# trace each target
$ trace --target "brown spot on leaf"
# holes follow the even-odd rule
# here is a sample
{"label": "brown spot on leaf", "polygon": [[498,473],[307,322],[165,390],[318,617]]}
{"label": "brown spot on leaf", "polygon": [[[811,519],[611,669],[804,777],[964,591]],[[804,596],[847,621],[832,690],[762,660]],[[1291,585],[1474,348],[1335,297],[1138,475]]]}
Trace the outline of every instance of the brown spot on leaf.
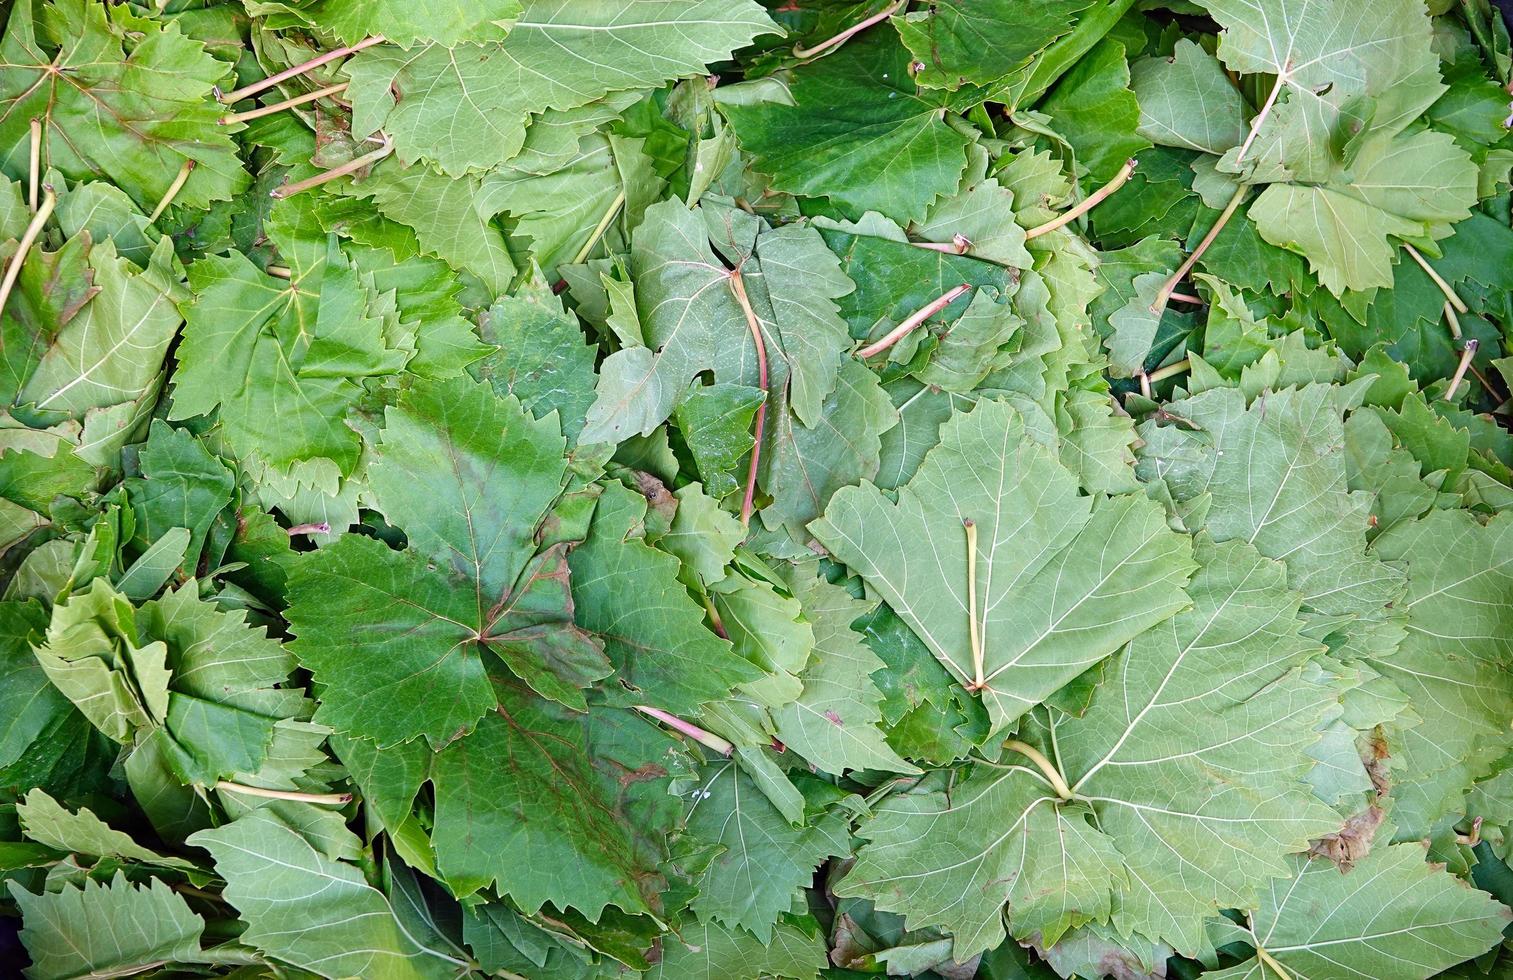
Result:
{"label": "brown spot on leaf", "polygon": [[1382,808],[1373,803],[1364,811],[1349,818],[1341,831],[1315,840],[1308,851],[1311,855],[1329,859],[1343,871],[1349,871],[1354,864],[1370,852],[1374,837],[1384,818],[1385,814]]}

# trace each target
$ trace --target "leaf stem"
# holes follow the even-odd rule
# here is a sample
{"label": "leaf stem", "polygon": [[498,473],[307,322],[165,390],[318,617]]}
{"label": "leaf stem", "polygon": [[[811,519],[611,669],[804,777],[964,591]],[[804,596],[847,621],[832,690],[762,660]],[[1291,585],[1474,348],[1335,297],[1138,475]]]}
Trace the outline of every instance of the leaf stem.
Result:
{"label": "leaf stem", "polygon": [[623,185],[620,190],[586,242],[574,257],[572,264],[576,265],[584,262],[594,247],[605,233],[624,204],[626,199],[625,191]]}
{"label": "leaf stem", "polygon": [[1004,742],[1004,747],[1025,756],[1042,772],[1060,798],[1069,801],[1077,797],[1055,765],[1038,749],[1022,741],[1012,739]]}
{"label": "leaf stem", "polygon": [[167,189],[162,197],[148,217],[149,224],[155,222],[167,209],[187,182],[198,162],[192,158],[185,160],[178,173]]}
{"label": "leaf stem", "polygon": [[1252,119],[1248,134],[1239,151],[1234,162],[1236,166],[1241,162],[1259,134],[1260,129],[1269,116],[1282,89],[1290,78],[1292,63],[1290,59],[1284,65],[1282,71],[1277,75],[1275,83],[1257,115]]}
{"label": "leaf stem", "polygon": [[964,254],[971,248],[972,242],[963,235],[957,233],[952,236],[952,241],[948,243],[922,241],[910,242],[917,247],[950,254]]}
{"label": "leaf stem", "polygon": [[1457,340],[1461,339],[1462,334],[1461,327],[1458,316],[1453,305],[1447,300],[1444,305],[1443,310],[1452,339]]}
{"label": "leaf stem", "polygon": [[722,639],[729,639],[728,631],[710,596],[706,593],[703,597],[703,603],[712,628]]}
{"label": "leaf stem", "polygon": [[291,537],[310,534],[329,534],[331,530],[330,524],[326,522],[314,522],[295,525],[288,528],[286,533]]}
{"label": "leaf stem", "polygon": [[[1458,342],[1462,337],[1462,330],[1460,322],[1454,308],[1450,302],[1446,301],[1443,310],[1452,339]],[[1479,380],[1485,389],[1495,397],[1499,397],[1489,378],[1472,362],[1469,366],[1469,372]]]}
{"label": "leaf stem", "polygon": [[1265,949],[1258,945],[1255,948],[1257,958],[1267,967],[1277,974],[1279,980],[1294,980],[1292,974]]}
{"label": "leaf stem", "polygon": [[263,269],[266,275],[285,280],[290,280],[292,276],[292,272],[288,267],[270,264]]}
{"label": "leaf stem", "polygon": [[40,206],[24,231],[22,236],[0,283],[0,314],[4,311],[5,305],[19,275],[20,270],[29,250],[36,240],[56,204],[56,194],[51,186],[44,188],[45,193]]}
{"label": "leaf stem", "polygon": [[33,117],[30,122],[29,195],[28,199],[31,211],[35,213],[39,206],[39,189],[42,131],[41,119]]}
{"label": "leaf stem", "polygon": [[972,690],[979,691],[985,686],[984,671],[984,659],[978,618],[976,580],[977,544],[977,528],[974,520],[968,519],[962,521],[966,537],[969,631],[974,673]]}
{"label": "leaf stem", "polygon": [[1199,296],[1192,294],[1174,291],[1169,294],[1169,299],[1198,305],[1202,305],[1206,302]]}
{"label": "leaf stem", "polygon": [[1176,286],[1191,270],[1206,250],[1218,236],[1243,201],[1248,189],[1247,185],[1241,184],[1236,190],[1215,223],[1201,241],[1197,248],[1193,250],[1182,264],[1163,284],[1150,308],[1151,313],[1162,313]]}
{"label": "leaf stem", "polygon": [[723,738],[669,713],[653,707],[637,704],[636,710],[659,721],[719,754],[728,757],[733,753],[734,745]]}
{"label": "leaf stem", "polygon": [[858,351],[858,356],[864,359],[887,350],[922,323],[945,308],[973,287],[968,284],[962,284],[949,290],[908,317],[878,341]]}
{"label": "leaf stem", "polygon": [[212,787],[219,791],[263,798],[301,802],[323,805],[340,805],[350,802],[353,798],[351,793],[342,793],[322,794],[269,789],[241,784],[220,779]]}
{"label": "leaf stem", "polygon": [[1420,266],[1444,294],[1447,300],[1458,313],[1465,314],[1469,312],[1469,308],[1453,289],[1447,281],[1431,266],[1414,246],[1405,242],[1404,247],[1407,252]]}
{"label": "leaf stem", "polygon": [[1075,206],[1050,221],[1030,229],[1025,234],[1026,240],[1030,240],[1060,228],[1085,214],[1119,189],[1132,175],[1138,164],[1136,159],[1130,158],[1124,165],[1116,176]]}
{"label": "leaf stem", "polygon": [[336,59],[345,57],[385,41],[385,36],[375,35],[353,45],[338,48],[280,72],[226,94],[217,94],[218,100],[224,104],[230,104],[255,94],[289,79],[293,78]]}
{"label": "leaf stem", "polygon": [[838,33],[814,45],[808,47],[796,46],[793,50],[793,56],[802,59],[807,59],[832,47],[840,45],[859,32],[886,19],[903,7],[908,0],[895,0],[877,13]]}
{"label": "leaf stem", "polygon": [[377,163],[392,153],[394,146],[392,140],[385,136],[379,149],[357,157],[339,166],[292,184],[287,184],[273,189],[270,193],[275,199],[283,199],[362,169]]}
{"label": "leaf stem", "polygon": [[1190,359],[1184,359],[1162,367],[1152,372],[1147,376],[1150,383],[1155,384],[1190,370],[1191,366]]}
{"label": "leaf stem", "polygon": [[[759,321],[749,300],[741,273],[738,267],[729,274],[729,285],[744,315],[753,340],[758,360],[759,385],[764,394],[768,391],[768,368],[766,352]],[[741,519],[743,526],[749,526],[752,511],[765,422],[766,402],[765,398],[757,408],[754,427],[754,442],[741,509]]]}
{"label": "leaf stem", "polygon": [[276,113],[340,93],[348,87],[348,83],[342,82],[273,104],[242,112],[224,115],[218,119],[218,124],[223,126],[252,120]]}
{"label": "leaf stem", "polygon": [[1443,398],[1448,401],[1453,399],[1455,394],[1463,380],[1479,347],[1479,341],[1474,338],[1465,340],[1458,366],[1451,378]]}
{"label": "leaf stem", "polygon": [[[192,956],[186,962],[216,966],[244,965],[267,966],[267,961],[257,951],[249,948],[229,944],[202,950]],[[221,900],[225,905],[225,899]]]}

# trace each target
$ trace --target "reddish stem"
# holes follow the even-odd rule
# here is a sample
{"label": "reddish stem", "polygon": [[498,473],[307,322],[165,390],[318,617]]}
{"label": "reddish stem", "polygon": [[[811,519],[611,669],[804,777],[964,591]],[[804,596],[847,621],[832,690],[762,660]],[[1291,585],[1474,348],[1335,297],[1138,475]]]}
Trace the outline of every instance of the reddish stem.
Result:
{"label": "reddish stem", "polygon": [[895,0],[886,7],[877,13],[840,32],[835,35],[809,47],[794,47],[793,52],[794,56],[801,59],[806,59],[840,44],[861,31],[886,19],[905,5],[906,0]]}
{"label": "reddish stem", "polygon": [[332,61],[355,53],[385,41],[381,34],[366,39],[356,44],[335,49],[295,66],[226,94],[218,94],[217,99],[224,104],[230,104],[252,95]]}
{"label": "reddish stem", "polygon": [[972,288],[969,284],[962,284],[951,289],[908,317],[877,342],[860,350],[857,355],[864,359],[887,350],[925,321],[948,306],[955,300]]}
{"label": "reddish stem", "polygon": [[393,142],[384,136],[381,148],[355,158],[346,163],[301,181],[276,187],[270,192],[270,196],[279,199],[286,198],[375,164],[387,157],[393,150]]}
{"label": "reddish stem", "polygon": [[1263,105],[1251,122],[1247,136],[1236,155],[1235,164],[1238,165],[1242,161],[1257,137],[1262,126],[1270,114],[1283,87],[1290,78],[1292,63],[1290,58],[1284,65]]}
{"label": "reddish stem", "polygon": [[[745,316],[757,354],[760,390],[765,394],[769,383],[767,358],[760,325],[745,289],[740,269],[734,269],[729,276],[730,287]],[[754,430],[754,441],[741,510],[742,526],[749,525],[752,512],[765,422],[766,398],[757,408]]]}
{"label": "reddish stem", "polygon": [[348,83],[343,82],[276,103],[239,113],[225,115],[218,120],[218,124],[223,125],[249,121],[312,102],[322,98],[335,95],[343,91],[348,87]]}
{"label": "reddish stem", "polygon": [[638,704],[634,709],[657,720],[716,752],[727,757],[732,754],[734,747],[730,742],[693,724],[660,709]]}
{"label": "reddish stem", "polygon": [[950,243],[926,242],[912,242],[917,247],[949,254],[964,254],[970,249],[972,242],[962,234],[954,234]]}

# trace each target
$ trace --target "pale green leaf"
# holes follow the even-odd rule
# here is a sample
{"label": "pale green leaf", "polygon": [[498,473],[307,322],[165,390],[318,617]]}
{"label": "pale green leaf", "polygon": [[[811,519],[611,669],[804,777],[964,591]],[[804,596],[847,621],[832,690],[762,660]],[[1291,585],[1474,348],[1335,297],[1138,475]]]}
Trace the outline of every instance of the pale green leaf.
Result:
{"label": "pale green leaf", "polygon": [[20,907],[24,921],[21,936],[33,963],[25,974],[35,980],[63,980],[67,978],[128,976],[168,963],[197,961],[205,921],[191,911],[184,898],[157,879],[144,886],[132,885],[120,870],[111,882],[104,884],[86,879],[80,888],[65,884],[59,891],[33,894],[12,880],[10,893]]}
{"label": "pale green leaf", "polygon": [[192,835],[189,842],[206,848],[213,855],[217,871],[227,882],[223,895],[239,911],[247,927],[240,940],[277,959],[327,977],[359,976],[403,980],[454,977],[462,962],[444,952],[424,946],[407,932],[385,895],[369,885],[355,866],[326,856],[294,828],[267,809],[257,809],[228,824]]}
{"label": "pale green leaf", "polygon": [[1057,689],[1149,627],[1164,620],[1188,603],[1182,587],[1192,569],[1189,540],[1168,530],[1155,504],[1129,496],[1103,500],[1079,495],[1075,478],[1045,446],[1025,437],[1024,419],[1007,403],[983,401],[969,414],[956,416],[942,428],[941,441],[893,504],[872,486],[841,490],[811,532],[839,559],[856,571],[899,613],[963,686],[976,684],[969,633],[967,540],[962,521],[975,521],[978,539],[976,578],[983,653],[982,697],[1000,730]]}

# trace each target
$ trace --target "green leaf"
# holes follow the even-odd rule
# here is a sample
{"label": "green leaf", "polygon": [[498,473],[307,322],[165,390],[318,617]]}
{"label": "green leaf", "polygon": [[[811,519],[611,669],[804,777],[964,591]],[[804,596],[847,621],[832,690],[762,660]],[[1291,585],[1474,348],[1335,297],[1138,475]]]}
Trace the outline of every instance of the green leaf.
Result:
{"label": "green leaf", "polygon": [[166,665],[167,647],[161,641],[140,644],[134,628],[134,609],[102,579],[96,579],[89,591],[55,607],[44,645],[36,647],[37,660],[59,691],[69,698],[97,728],[117,742],[127,743],[135,729],[163,723],[167,715],[169,672]]}
{"label": "green leaf", "polygon": [[987,3],[970,3],[959,0],[945,0],[925,10],[894,17],[893,24],[920,67],[914,74],[919,85],[957,89],[963,84],[990,85],[1021,66],[1042,48],[1071,30],[1074,16],[1090,4],[1090,0],[1054,0],[1048,3],[1025,3],[1020,0],[993,0]]}
{"label": "green leaf", "polygon": [[801,565],[793,573],[795,593],[814,632],[813,662],[798,676],[804,687],[801,696],[772,712],[779,740],[823,771],[838,773],[846,769],[870,769],[909,773],[918,771],[888,747],[879,728],[881,695],[870,676],[884,666],[851,625],[871,608],[869,603],[855,599],[841,586],[833,585]]}
{"label": "green leaf", "polygon": [[1420,520],[1399,524],[1375,539],[1373,553],[1407,565],[1407,593],[1396,606],[1406,615],[1406,634],[1396,652],[1387,649],[1371,657],[1371,663],[1402,690],[1423,720],[1394,739],[1394,756],[1402,756],[1402,769],[1393,773],[1393,796],[1402,799],[1392,813],[1405,838],[1424,833],[1444,814],[1458,812],[1461,798],[1473,781],[1490,775],[1513,743],[1505,721],[1513,707],[1513,696],[1501,681],[1513,659],[1506,626],[1513,614],[1505,584],[1506,544],[1513,520],[1504,514],[1483,525],[1464,511],[1434,511]]}
{"label": "green leaf", "polygon": [[562,546],[537,552],[536,534],[562,490],[566,472],[563,441],[554,419],[532,420],[513,397],[499,398],[483,385],[460,379],[415,385],[389,410],[368,474],[376,505],[393,525],[404,528],[410,547],[397,553],[378,541],[350,536],[294,565],[288,618],[297,637],[295,652],[328,688],[317,718],[337,729],[389,745],[423,735],[437,748],[470,728],[494,703],[482,652],[490,651],[540,693],[582,709],[582,689],[611,671],[598,642],[573,625],[573,608]]}
{"label": "green leaf", "polygon": [[792,104],[769,102],[723,105],[744,150],[753,156],[756,169],[771,176],[774,188],[798,195],[826,198],[854,218],[874,210],[902,222],[921,219],[933,198],[954,192],[966,163],[965,150],[971,141],[942,119],[948,103],[936,93],[917,91],[911,80],[909,51],[882,31],[874,31],[822,59],[794,70],[790,85]]}
{"label": "green leaf", "polygon": [[1219,155],[1242,142],[1246,134],[1245,103],[1239,92],[1225,75],[1218,60],[1193,40],[1181,39],[1176,44],[1170,58],[1143,58],[1131,65],[1131,84],[1140,108],[1139,134],[1154,143]]}
{"label": "green leaf", "polygon": [[0,166],[9,176],[24,178],[29,170],[30,119],[42,120],[41,168],[57,170],[73,181],[106,177],[146,211],[155,207],[188,161],[196,164],[175,200],[181,206],[196,208],[234,197],[250,183],[227,129],[216,123],[222,113],[211,92],[230,77],[229,65],[209,55],[200,42],[185,36],[173,21],[139,16],[129,7],[104,7],[84,0],[54,0],[36,9],[33,0],[22,0],[12,6],[0,51],[0,60],[8,65],[0,92],[0,143],[7,147]]}
{"label": "green leaf", "polygon": [[[1390,0],[1373,8],[1369,17],[1330,6],[1321,7],[1304,0],[1200,0],[1222,27],[1217,56],[1232,70],[1243,74],[1279,76],[1286,95],[1282,102],[1297,110],[1299,123],[1332,119],[1351,96],[1377,96],[1375,123],[1400,129],[1441,94],[1438,60],[1430,45],[1431,24],[1424,7],[1412,0]],[[1305,138],[1323,143],[1327,134],[1309,131]],[[1275,130],[1287,125],[1275,115],[1269,125]]]}
{"label": "green leaf", "polygon": [[0,719],[0,769],[7,768],[35,750],[36,743],[46,730],[74,713],[67,699],[53,687],[31,650],[32,636],[41,634],[48,625],[48,614],[38,602],[0,602]]}
{"label": "green leaf", "polygon": [[713,920],[683,923],[676,938],[664,943],[661,960],[647,975],[658,980],[721,980],[750,973],[793,980],[814,980],[828,964],[823,937],[802,926],[779,919],[768,939],[763,940],[738,927],[728,928]]}
{"label": "green leaf", "polygon": [[482,185],[476,176],[451,179],[420,164],[403,170],[391,165],[380,166],[362,182],[354,185],[348,193],[372,200],[374,208],[385,217],[413,229],[423,253],[439,257],[453,267],[475,275],[495,296],[506,292],[518,273],[500,229],[485,215],[479,215],[473,206]]}
{"label": "green leaf", "polygon": [[820,420],[812,427],[786,412],[769,419],[770,443],[760,484],[774,499],[762,512],[763,525],[773,528],[782,526],[796,536],[806,524],[823,513],[834,492],[875,476],[880,464],[881,438],[896,422],[897,414],[874,374],[860,361],[849,359],[842,363],[836,388],[826,400]]}
{"label": "green leaf", "polygon": [[1252,915],[1245,941],[1266,952],[1272,963],[1254,959],[1212,974],[1217,980],[1261,980],[1278,975],[1277,964],[1295,976],[1332,980],[1361,975],[1421,980],[1496,946],[1510,918],[1509,910],[1483,892],[1472,889],[1439,866],[1427,863],[1422,848],[1413,843],[1375,850],[1346,875],[1327,861],[1294,856],[1289,878],[1275,880]]}
{"label": "green leaf", "polygon": [[910,230],[922,238],[943,244],[959,244],[958,236],[967,240],[966,254],[1004,265],[1022,268],[1032,267],[1033,261],[1025,246],[1024,229],[1015,221],[1015,194],[996,179],[976,173],[976,154],[972,154],[963,184],[955,195],[938,198],[929,208],[923,220],[912,225]]}
{"label": "green leaf", "polygon": [[1476,198],[1474,165],[1448,135],[1426,131],[1366,141],[1349,170],[1335,169],[1323,184],[1271,184],[1250,207],[1248,213],[1267,242],[1302,253],[1321,282],[1337,295],[1347,289],[1359,290],[1392,285],[1391,264],[1394,252],[1390,237],[1418,241],[1435,235],[1435,229],[1468,216]]}
{"label": "green leaf", "polygon": [[191,911],[184,899],[159,879],[141,886],[131,884],[120,870],[107,885],[86,879],[80,888],[65,884],[58,890],[34,895],[12,880],[10,891],[25,918],[21,935],[33,964],[25,973],[36,980],[50,980],[88,976],[127,976],[168,963],[196,962],[200,957],[200,941],[206,922]]}
{"label": "green leaf", "polygon": [[731,383],[692,387],[678,402],[674,412],[675,421],[688,446],[707,492],[718,500],[727,496],[743,484],[737,477],[738,465],[749,454],[754,443],[752,424],[757,409],[767,396],[760,389]]}
{"label": "green leaf", "polygon": [[[195,300],[186,309],[185,337],[178,350],[170,420],[184,420],[216,410],[226,441],[245,468],[259,462],[279,472],[304,472],[331,480],[349,474],[357,462],[361,440],[342,421],[360,396],[360,387],[341,373],[303,371],[312,333],[319,329],[319,310],[336,307],[361,310],[364,302],[357,276],[336,255],[328,259],[322,254],[306,267],[296,268],[292,257],[289,281],[265,275],[240,253],[205,257],[191,266],[190,286]],[[376,343],[378,327],[376,321],[369,325]]]}
{"label": "green leaf", "polygon": [[686,832],[703,845],[716,847],[719,851],[696,881],[699,891],[691,906],[702,919],[716,921],[731,929],[744,928],[765,943],[772,937],[780,913],[788,909],[814,872],[815,867],[832,854],[845,853],[847,843],[842,815],[838,829],[821,824],[794,828],[735,762],[725,761],[708,766],[692,796],[686,820]]}
{"label": "green leaf", "polygon": [[[76,268],[70,256],[58,255],[54,259],[65,276],[79,275],[85,281],[22,283],[23,292],[33,285],[33,312],[20,318],[23,325],[36,327],[24,352],[18,355],[6,373],[28,371],[29,375],[12,397],[27,415],[44,425],[67,419],[88,420],[90,413],[116,406],[150,405],[161,389],[164,359],[181,321],[174,302],[182,298],[182,289],[171,267],[171,250],[161,243],[148,268],[141,272],[117,254],[110,241],[92,246],[87,236],[64,245],[65,254],[77,247],[80,258],[87,257],[88,271]],[[109,459],[131,435],[129,430],[104,449]],[[7,330],[8,339],[21,348],[20,337]],[[73,305],[86,296],[83,306]]]}
{"label": "green leaf", "polygon": [[[1088,712],[1078,719],[1052,711],[1034,716],[1072,796],[1064,802],[1041,771],[1011,752],[1006,766],[979,766],[955,793],[923,792],[888,800],[861,833],[870,840],[842,890],[906,915],[912,928],[940,924],[955,933],[957,959],[997,944],[1003,935],[999,912],[1007,901],[1014,935],[1053,943],[1066,928],[1112,915],[1118,931],[1163,938],[1190,955],[1203,947],[1204,920],[1224,907],[1247,907],[1268,879],[1290,872],[1285,856],[1338,826],[1340,817],[1313,797],[1301,778],[1314,763],[1308,752],[1337,694],[1298,669],[1317,649],[1300,635],[1299,598],[1286,587],[1284,569],[1243,544],[1217,545],[1198,539],[1199,570],[1189,588],[1194,607],[1141,636],[1112,662]],[[918,849],[910,844],[926,826],[953,845]]]}
{"label": "green leaf", "polygon": [[[668,791],[669,779],[687,768],[677,744],[648,721],[620,708],[596,708],[579,715],[503,684],[498,689],[499,706],[470,734],[437,754],[431,766],[436,792],[436,824],[433,836],[440,875],[461,895],[492,884],[530,915],[547,903],[576,910],[595,922],[609,904],[631,913],[653,912],[661,883],[657,873],[680,804]],[[519,861],[521,852],[536,855],[533,861]]]}
{"label": "green leaf", "polygon": [[1262,554],[1286,561],[1290,586],[1301,593],[1309,607],[1330,615],[1379,617],[1383,607],[1402,595],[1403,571],[1365,552],[1371,494],[1349,491],[1342,453],[1344,410],[1364,393],[1358,384],[1347,389],[1317,384],[1265,394],[1247,408],[1244,395],[1235,389],[1216,389],[1169,404],[1170,413],[1198,426],[1142,424],[1140,431],[1147,444],[1141,453],[1140,474],[1147,479],[1159,474],[1177,500],[1190,502],[1207,493],[1207,518],[1201,524],[1218,541],[1238,539],[1252,543]]}
{"label": "green leaf", "polygon": [[[834,555],[862,576],[905,620],[963,687],[975,684],[967,595],[968,555],[963,520],[975,522],[980,543],[976,557],[977,607],[983,639],[983,700],[1000,730],[1081,672],[1187,604],[1182,588],[1192,569],[1189,541],[1169,531],[1154,504],[1131,497],[1096,499],[1078,495],[1075,477],[1045,447],[1026,437],[1023,418],[1006,403],[983,401],[971,413],[956,416],[942,428],[942,438],[894,504],[868,485],[840,491],[811,531]],[[983,471],[984,460],[1000,460],[994,470]]]}
{"label": "green leaf", "polygon": [[[617,442],[632,434],[646,435],[667,418],[696,374],[712,370],[716,382],[758,386],[761,378],[752,327],[735,291],[737,281],[745,292],[762,338],[768,364],[769,412],[776,410],[777,394],[784,388],[798,417],[818,422],[824,398],[834,390],[848,336],[834,301],[853,287],[815,230],[799,224],[772,229],[738,211],[690,210],[674,199],[651,207],[633,239],[632,264],[637,280],[636,297],[647,348],[628,347],[606,358],[583,440]],[[739,281],[726,261],[738,266]]]}
{"label": "green leaf", "polygon": [[446,8],[419,7],[399,0],[391,0],[355,6],[335,0],[319,0],[301,10],[301,15],[313,25],[336,36],[345,44],[355,44],[370,36],[381,35],[394,44],[408,46],[419,40],[451,47],[463,41],[499,40],[521,11],[520,0],[490,0],[484,3]]}
{"label": "green leaf", "polygon": [[125,482],[137,524],[136,543],[145,544],[156,541],[172,529],[179,528],[188,531],[182,556],[196,563],[216,516],[231,502],[235,478],[224,464],[187,431],[155,421],[138,456],[142,476]]}
{"label": "green leaf", "polygon": [[452,977],[464,963],[442,951],[426,947],[408,933],[384,894],[367,884],[358,868],[327,856],[295,827],[264,807],[216,829],[199,831],[188,842],[210,850],[218,873],[226,880],[224,896],[241,914],[248,927],[239,939],[276,959],[325,976],[367,975],[412,978]]}
{"label": "green leaf", "polygon": [[1038,108],[1050,117],[1052,126],[1075,150],[1078,164],[1087,170],[1091,182],[1102,183],[1108,181],[1140,150],[1149,146],[1151,142],[1140,132],[1141,112],[1135,95],[1130,89],[1130,73],[1123,44],[1104,39],[1062,79]]}
{"label": "green leaf", "polygon": [[[680,76],[698,74],[775,26],[752,0],[653,0],[628,9],[606,8],[589,0],[537,0],[527,4],[501,43],[449,45],[445,40],[406,51],[383,45],[362,51],[349,65],[355,128],[365,135],[381,129],[393,137],[401,159],[408,163],[424,157],[450,176],[498,167],[523,147],[529,114],[577,108],[618,90],[656,87]],[[425,97],[396,99],[395,93],[425,93]]]}
{"label": "green leaf", "polygon": [[705,627],[702,612],[678,581],[679,560],[648,545],[643,539],[646,499],[619,485],[609,485],[599,499],[588,540],[569,555],[577,623],[603,640],[606,653],[616,667],[615,683],[603,690],[611,704],[647,704],[678,714],[695,711],[702,702],[724,699],[735,685],[758,679],[759,671],[732,651],[729,643]]}
{"label": "green leaf", "polygon": [[161,868],[179,870],[193,870],[196,865],[183,859],[165,856],[135,843],[128,834],[112,829],[87,808],[82,807],[71,813],[41,789],[33,789],[17,806],[16,810],[26,836],[55,850],[98,857],[117,857],[146,863]]}

